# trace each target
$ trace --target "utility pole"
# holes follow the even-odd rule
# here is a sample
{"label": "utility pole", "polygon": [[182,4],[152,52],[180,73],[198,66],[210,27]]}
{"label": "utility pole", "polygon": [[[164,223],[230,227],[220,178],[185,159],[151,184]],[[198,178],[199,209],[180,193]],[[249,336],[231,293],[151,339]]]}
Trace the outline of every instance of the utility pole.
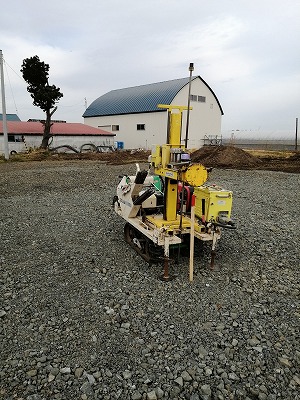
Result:
{"label": "utility pole", "polygon": [[298,137],[298,118],[296,118],[296,122],[295,137],[295,151],[297,151]]}
{"label": "utility pole", "polygon": [[4,82],[3,61],[3,57],[2,50],[0,50],[0,69],[1,85],[2,105],[2,110],[3,130],[3,135],[4,153],[5,159],[8,160],[9,158],[8,140],[7,125],[6,111],[5,94]]}
{"label": "utility pole", "polygon": [[185,145],[186,150],[187,149],[188,143],[188,138],[189,124],[190,106],[191,88],[191,83],[192,73],[194,70],[194,64],[192,63],[190,63],[189,68],[190,73],[189,80],[188,101],[187,117],[186,128]]}

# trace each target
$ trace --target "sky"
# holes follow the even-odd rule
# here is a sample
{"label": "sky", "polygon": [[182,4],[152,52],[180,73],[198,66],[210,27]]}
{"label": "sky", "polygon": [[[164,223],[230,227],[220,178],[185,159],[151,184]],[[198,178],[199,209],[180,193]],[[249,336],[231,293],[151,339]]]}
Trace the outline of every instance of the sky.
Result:
{"label": "sky", "polygon": [[34,105],[20,71],[23,60],[36,55],[49,66],[49,83],[58,86],[63,94],[53,118],[74,122],[84,122],[82,116],[87,106],[100,96],[111,90],[180,78],[189,77],[188,64],[193,61],[195,69],[192,75],[200,75],[212,89],[221,103],[224,113],[222,120],[222,134],[226,136],[234,132],[237,139],[257,134],[270,136],[295,135],[295,121],[300,115],[300,2],[296,0],[190,0],[186,2],[181,0],[73,0],[67,1],[9,0],[1,10],[0,19],[0,48],[3,52],[6,112],[18,114],[21,120],[32,118],[44,118],[44,113]]}

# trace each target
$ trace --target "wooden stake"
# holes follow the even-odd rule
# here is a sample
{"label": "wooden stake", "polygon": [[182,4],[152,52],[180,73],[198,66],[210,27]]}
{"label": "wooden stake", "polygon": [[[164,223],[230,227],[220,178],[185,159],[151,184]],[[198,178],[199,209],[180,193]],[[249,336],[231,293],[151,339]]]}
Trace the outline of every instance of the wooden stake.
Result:
{"label": "wooden stake", "polygon": [[190,239],[190,255],[189,274],[189,281],[192,282],[193,280],[194,260],[194,242],[195,222],[195,196],[193,193],[191,203],[191,220]]}

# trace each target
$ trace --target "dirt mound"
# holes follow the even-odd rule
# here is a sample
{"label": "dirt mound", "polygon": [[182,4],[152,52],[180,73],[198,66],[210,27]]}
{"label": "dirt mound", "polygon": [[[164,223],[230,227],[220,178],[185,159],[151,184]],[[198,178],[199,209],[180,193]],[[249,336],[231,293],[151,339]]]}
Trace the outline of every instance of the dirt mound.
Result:
{"label": "dirt mound", "polygon": [[118,151],[103,153],[90,153],[82,154],[81,157],[82,158],[86,157],[87,159],[91,159],[103,161],[107,164],[116,165],[131,163],[140,162],[147,162],[150,152],[142,150],[122,150]]}
{"label": "dirt mound", "polygon": [[289,160],[293,160],[291,161],[296,160],[296,161],[300,160],[300,151],[296,151],[292,156],[290,156]]}
{"label": "dirt mound", "polygon": [[191,154],[191,158],[193,162],[202,164],[207,167],[216,167],[239,168],[249,168],[258,166],[262,162],[258,158],[251,155],[243,150],[242,149],[230,146],[204,146]]}
{"label": "dirt mound", "polygon": [[116,165],[123,164],[141,162],[147,162],[150,152],[142,150],[125,150],[109,152],[92,152],[94,151],[79,153],[81,152],[57,152],[41,150],[37,150],[29,153],[23,153],[15,154],[10,157],[10,161],[18,161],[22,162],[29,161],[39,161],[46,160],[50,161],[65,160],[88,160],[99,161],[108,164]]}
{"label": "dirt mound", "polygon": [[[191,158],[193,162],[202,164],[206,167],[211,167],[233,169],[250,169],[280,171],[291,173],[300,173],[300,151],[295,151],[288,155],[284,152],[281,154],[277,152],[275,154],[268,151],[254,151],[254,155],[250,153],[250,150],[245,151],[241,149],[230,146],[205,146],[191,154]],[[28,153],[20,153],[12,155],[9,161],[16,161],[20,162],[33,161],[42,161],[85,160],[98,161],[102,163],[114,165],[133,163],[146,163],[151,152],[140,149],[136,150],[120,150],[112,152],[95,152],[91,151],[79,152],[55,152],[42,150],[38,150]],[[0,156],[0,163],[5,162],[4,156]]]}

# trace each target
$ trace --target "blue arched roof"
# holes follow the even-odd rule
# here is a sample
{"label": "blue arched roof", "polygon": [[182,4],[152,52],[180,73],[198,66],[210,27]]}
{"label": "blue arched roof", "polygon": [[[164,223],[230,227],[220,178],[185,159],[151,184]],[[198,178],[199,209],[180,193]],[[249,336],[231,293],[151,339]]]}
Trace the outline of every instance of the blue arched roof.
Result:
{"label": "blue arched roof", "polygon": [[[183,87],[189,83],[189,77],[172,80],[150,84],[132,87],[121,89],[113,90],[101,96],[92,102],[83,114],[83,117],[92,117],[114,115],[151,112],[156,111],[166,111],[157,108],[157,104],[171,104],[174,98]],[[222,114],[224,113],[219,102],[214,93],[204,80],[200,76],[196,76],[191,78],[193,79],[199,78],[210,90],[216,99]]]}

